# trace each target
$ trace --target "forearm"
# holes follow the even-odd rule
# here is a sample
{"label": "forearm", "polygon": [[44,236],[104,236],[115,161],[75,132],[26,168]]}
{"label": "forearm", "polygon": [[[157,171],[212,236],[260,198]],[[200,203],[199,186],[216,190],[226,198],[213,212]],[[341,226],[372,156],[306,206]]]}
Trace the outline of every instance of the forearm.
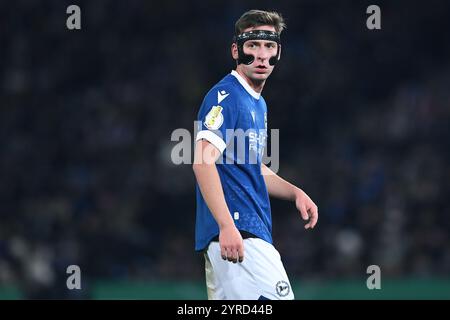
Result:
{"label": "forearm", "polygon": [[234,222],[232,218],[227,205],[225,199],[219,175],[215,163],[211,164],[198,164],[193,166],[194,173],[201,192],[203,197],[218,225],[220,229],[222,229],[227,226],[234,225]]}
{"label": "forearm", "polygon": [[261,168],[262,172],[265,182],[269,195],[281,199],[294,201],[296,197],[296,192],[298,192],[299,188],[292,184],[288,182],[276,174],[266,166],[262,163]]}

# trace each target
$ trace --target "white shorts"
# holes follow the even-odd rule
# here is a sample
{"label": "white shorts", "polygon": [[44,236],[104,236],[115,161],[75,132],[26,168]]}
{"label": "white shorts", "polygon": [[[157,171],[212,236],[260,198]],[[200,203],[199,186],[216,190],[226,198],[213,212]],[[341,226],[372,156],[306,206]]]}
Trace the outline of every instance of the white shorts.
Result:
{"label": "white shorts", "polygon": [[260,299],[279,300],[290,300],[294,299],[294,295],[279,253],[272,245],[265,241],[258,238],[249,238],[244,240],[244,261],[241,263],[235,263],[222,259],[219,243],[215,241],[210,243],[205,254],[205,268],[208,299],[213,300],[256,300]]}

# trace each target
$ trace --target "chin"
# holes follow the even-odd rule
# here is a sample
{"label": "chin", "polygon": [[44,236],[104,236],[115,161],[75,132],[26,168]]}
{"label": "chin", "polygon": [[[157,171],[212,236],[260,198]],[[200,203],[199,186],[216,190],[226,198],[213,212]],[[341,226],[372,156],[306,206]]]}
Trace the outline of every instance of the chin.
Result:
{"label": "chin", "polygon": [[256,74],[258,75],[253,75],[253,80],[259,81],[263,81],[267,79],[268,78],[268,74]]}
{"label": "chin", "polygon": [[269,73],[257,74],[259,73],[253,73],[252,76],[254,79],[263,80],[267,79],[269,75]]}

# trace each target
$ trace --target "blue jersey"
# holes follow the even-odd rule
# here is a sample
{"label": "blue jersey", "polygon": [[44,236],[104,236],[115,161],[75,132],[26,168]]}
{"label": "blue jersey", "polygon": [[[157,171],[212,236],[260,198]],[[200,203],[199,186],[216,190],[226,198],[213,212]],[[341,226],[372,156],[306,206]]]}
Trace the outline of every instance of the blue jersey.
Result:
{"label": "blue jersey", "polygon": [[[211,89],[205,97],[198,113],[199,129],[195,140],[206,139],[223,153],[216,164],[220,178],[227,206],[238,230],[248,232],[272,244],[272,224],[269,197],[261,170],[261,162],[267,139],[267,107],[263,97],[252,89],[248,84],[236,71],[232,71]],[[219,228],[201,193],[197,183],[196,188],[197,207],[196,212],[196,240],[195,249],[199,251],[205,249],[213,238],[219,234]]]}

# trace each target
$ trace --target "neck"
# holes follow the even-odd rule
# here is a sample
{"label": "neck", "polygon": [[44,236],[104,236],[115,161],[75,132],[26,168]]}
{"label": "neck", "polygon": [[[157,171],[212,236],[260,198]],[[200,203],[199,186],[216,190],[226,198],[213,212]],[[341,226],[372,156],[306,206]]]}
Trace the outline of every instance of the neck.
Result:
{"label": "neck", "polygon": [[236,69],[236,70],[241,77],[247,82],[252,89],[258,93],[261,93],[263,89],[265,82],[265,80],[259,80],[261,81],[255,80],[253,80],[246,76],[239,66]]}

